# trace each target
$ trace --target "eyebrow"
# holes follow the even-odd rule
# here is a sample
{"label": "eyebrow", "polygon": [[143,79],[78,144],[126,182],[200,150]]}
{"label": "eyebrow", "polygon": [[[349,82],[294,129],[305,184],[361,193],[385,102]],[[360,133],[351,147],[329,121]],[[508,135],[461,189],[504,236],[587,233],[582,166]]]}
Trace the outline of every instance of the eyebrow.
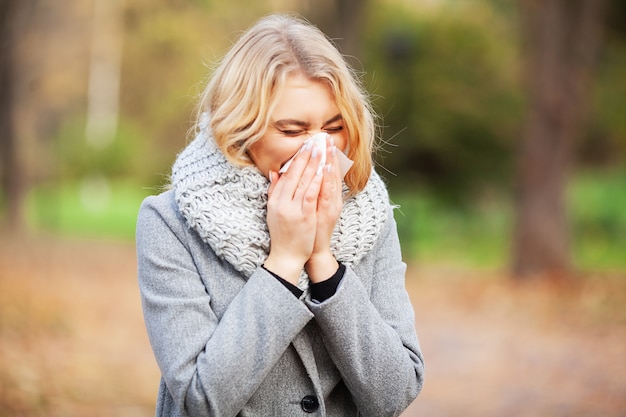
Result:
{"label": "eyebrow", "polygon": [[280,128],[285,128],[289,126],[297,126],[308,129],[310,127],[310,123],[293,119],[282,119],[273,123],[275,127]]}
{"label": "eyebrow", "polygon": [[[277,121],[272,124],[278,128],[284,128],[288,126],[298,126],[304,128],[310,129],[311,123],[294,119],[282,119]],[[334,123],[343,119],[341,114],[337,114],[325,122],[324,121],[323,127],[328,125]]]}
{"label": "eyebrow", "polygon": [[324,126],[331,124],[335,122],[343,120],[343,118],[341,114],[338,114],[336,115],[324,123]]}

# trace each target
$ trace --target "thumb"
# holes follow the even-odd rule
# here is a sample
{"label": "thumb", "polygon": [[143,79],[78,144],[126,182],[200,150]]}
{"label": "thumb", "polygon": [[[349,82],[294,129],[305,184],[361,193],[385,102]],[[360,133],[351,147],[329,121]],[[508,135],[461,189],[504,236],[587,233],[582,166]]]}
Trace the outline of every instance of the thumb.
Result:
{"label": "thumb", "polygon": [[274,171],[269,171],[269,175],[270,185],[268,189],[268,198],[271,196],[276,187],[277,181],[279,177],[278,173]]}

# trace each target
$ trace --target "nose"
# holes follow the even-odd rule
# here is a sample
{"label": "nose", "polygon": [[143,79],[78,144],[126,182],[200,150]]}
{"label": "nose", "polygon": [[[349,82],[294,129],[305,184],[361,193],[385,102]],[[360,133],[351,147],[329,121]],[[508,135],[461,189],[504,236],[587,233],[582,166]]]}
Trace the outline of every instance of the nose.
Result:
{"label": "nose", "polygon": [[318,140],[322,140],[326,143],[327,140],[330,141],[331,145],[333,145],[333,139],[331,135],[326,132],[322,130],[316,132],[314,131],[310,131],[306,140],[304,141],[312,140],[310,139]]}
{"label": "nose", "polygon": [[309,131],[308,134],[308,138],[314,137],[320,135],[329,136],[330,138],[330,135],[326,132],[322,130],[317,130],[319,131]]}

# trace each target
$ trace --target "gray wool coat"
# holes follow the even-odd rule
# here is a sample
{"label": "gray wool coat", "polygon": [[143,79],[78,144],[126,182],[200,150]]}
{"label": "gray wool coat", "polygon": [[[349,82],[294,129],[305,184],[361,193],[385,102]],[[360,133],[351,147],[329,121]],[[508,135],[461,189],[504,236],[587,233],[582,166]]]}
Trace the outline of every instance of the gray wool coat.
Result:
{"label": "gray wool coat", "polygon": [[399,415],[420,392],[423,380],[423,360],[414,326],[414,313],[404,285],[405,265],[402,261],[392,209],[374,248],[355,265],[348,267],[336,293],[322,303],[298,299],[282,284],[264,269],[259,267],[248,279],[216,255],[194,230],[188,228],[177,207],[172,190],[147,198],[140,208],[137,227],[138,278],[146,327],[157,362],[162,374],[157,402],[156,416],[254,416],[263,417],[286,416],[365,416],[378,417]]}

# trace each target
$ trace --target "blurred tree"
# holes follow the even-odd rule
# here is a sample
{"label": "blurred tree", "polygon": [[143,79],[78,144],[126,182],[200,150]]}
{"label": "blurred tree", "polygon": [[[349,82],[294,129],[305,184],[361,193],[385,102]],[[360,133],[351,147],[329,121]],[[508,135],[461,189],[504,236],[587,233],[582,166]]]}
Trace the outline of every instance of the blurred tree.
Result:
{"label": "blurred tree", "polygon": [[26,195],[32,186],[51,177],[59,164],[50,150],[53,136],[62,121],[71,117],[71,113],[74,109],[83,107],[82,99],[84,90],[82,79],[83,46],[88,22],[84,18],[91,2],[78,2],[74,0],[23,0],[23,1],[0,1],[1,16],[2,68],[3,77],[10,73],[10,78],[3,79],[11,85],[3,84],[3,92],[0,96],[3,108],[1,113],[4,118],[0,154],[2,169],[2,192],[7,195],[7,220],[14,227],[23,228],[25,219],[24,209]]}
{"label": "blurred tree", "polygon": [[93,6],[93,22],[91,54],[89,69],[89,79],[87,99],[87,114],[85,138],[95,148],[104,148],[114,140],[118,129],[119,109],[119,98],[123,33],[121,0],[95,0]]}
{"label": "blurred tree", "polygon": [[626,75],[626,19],[626,2],[622,0],[610,0],[608,6],[607,23],[594,84],[590,132],[578,145],[577,154],[577,163],[582,169],[595,170],[622,166],[626,160]]}
{"label": "blurred tree", "polygon": [[517,170],[516,209],[516,219],[513,240],[512,267],[514,276],[519,278],[537,275],[557,277],[567,276],[571,267],[569,240],[569,229],[566,206],[566,186],[574,149],[574,144],[585,124],[592,71],[600,44],[606,0],[518,0],[522,14],[521,25],[525,49],[527,90],[528,96],[526,121],[523,130]]}
{"label": "blurred tree", "polygon": [[24,174],[18,153],[17,138],[15,134],[14,119],[14,89],[16,65],[14,52],[19,29],[17,16],[19,7],[28,6],[29,1],[19,0],[3,0],[0,4],[0,170],[0,190],[3,195],[0,201],[5,200],[7,213],[6,220],[9,226],[16,229],[22,228],[24,222],[22,209],[23,203],[25,172]]}
{"label": "blurred tree", "polygon": [[368,0],[329,0],[325,1],[313,0],[309,0],[308,4],[304,8],[303,14],[315,24],[331,38],[335,41],[346,58],[351,65],[358,69],[358,57],[360,56],[363,39],[364,14],[369,2]]}
{"label": "blurred tree", "polygon": [[502,16],[485,1],[471,3],[451,2],[427,11],[379,1],[368,11],[366,42],[363,55],[368,73],[368,85],[384,123],[383,139],[376,156],[393,192],[414,192],[425,189],[457,207],[471,204],[476,192],[508,185],[512,139],[519,126],[520,103],[517,80],[516,33],[509,16]]}

